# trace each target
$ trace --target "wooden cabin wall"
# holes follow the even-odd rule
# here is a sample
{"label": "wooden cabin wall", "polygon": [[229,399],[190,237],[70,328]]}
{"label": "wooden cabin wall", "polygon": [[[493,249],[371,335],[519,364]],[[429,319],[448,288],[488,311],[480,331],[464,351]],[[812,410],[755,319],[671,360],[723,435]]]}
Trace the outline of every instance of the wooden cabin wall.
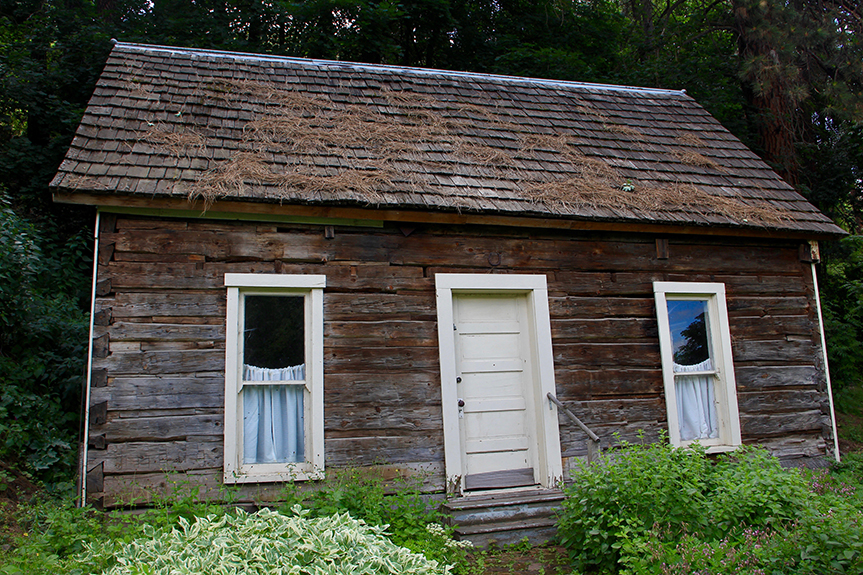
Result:
{"label": "wooden cabin wall", "polygon": [[[88,495],[106,505],[149,501],[155,493],[203,485],[201,496],[219,497],[222,474],[226,290],[222,279],[226,272],[325,274],[325,447],[327,467],[383,465],[387,473],[423,471],[429,490],[444,489],[443,442],[434,285],[434,273],[531,273],[547,275],[558,397],[601,436],[606,447],[620,439],[637,441],[641,429],[650,440],[667,428],[652,285],[653,280],[725,282],[744,442],[764,444],[785,459],[823,456],[830,432],[809,264],[799,261],[799,242],[715,239],[702,236],[668,236],[667,259],[654,236],[581,234],[510,228],[435,226],[335,227],[335,237],[326,239],[323,225],[278,224],[102,215],[89,431]],[[570,463],[585,454],[584,436],[561,417],[562,452]],[[278,498],[279,485],[245,485],[232,496],[243,502]]]}

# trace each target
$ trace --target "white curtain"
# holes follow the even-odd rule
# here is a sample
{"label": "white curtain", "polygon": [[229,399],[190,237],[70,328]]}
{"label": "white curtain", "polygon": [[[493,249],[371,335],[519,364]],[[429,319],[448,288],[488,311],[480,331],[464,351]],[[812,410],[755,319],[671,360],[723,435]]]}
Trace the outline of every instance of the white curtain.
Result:
{"label": "white curtain", "polygon": [[713,371],[712,362],[709,358],[703,362],[693,365],[682,365],[674,363],[676,398],[681,440],[686,441],[718,437],[718,419],[714,391],[714,375],[679,375],[679,373]]}
{"label": "white curtain", "polygon": [[[243,392],[244,427],[243,432],[243,464],[298,462],[304,461],[304,438],[303,405],[304,385],[297,384],[287,385],[244,385]],[[305,381],[305,369],[304,365],[273,369],[244,365],[243,381]]]}

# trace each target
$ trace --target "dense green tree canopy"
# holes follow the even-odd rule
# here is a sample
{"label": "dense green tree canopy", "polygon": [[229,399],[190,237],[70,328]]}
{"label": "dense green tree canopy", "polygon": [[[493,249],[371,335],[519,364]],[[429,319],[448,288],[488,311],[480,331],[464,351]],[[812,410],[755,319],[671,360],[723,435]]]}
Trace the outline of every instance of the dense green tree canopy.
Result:
{"label": "dense green tree canopy", "polygon": [[[52,204],[48,185],[72,137],[110,47],[111,37],[127,41],[587,81],[684,89],[823,210],[854,234],[863,226],[861,171],[863,167],[863,20],[859,3],[831,0],[401,0],[0,0],[0,190],[9,200],[2,206],[5,221],[30,239],[19,241],[6,234],[7,245],[34,247],[23,255],[19,250],[0,261],[0,266],[23,266],[13,274],[32,301],[47,305],[47,294],[28,274],[27,269],[50,269],[69,256],[60,250],[92,223],[91,211]],[[854,239],[826,248],[826,306],[832,339],[841,351],[834,359],[839,386],[859,383],[863,354],[863,292],[858,275],[863,247]],[[3,321],[15,326],[19,341],[43,337],[30,329],[34,305],[20,306],[9,289],[0,291]],[[37,397],[41,389],[18,388],[16,401],[5,386],[0,404],[0,421],[22,422],[27,410],[19,397]],[[90,279],[82,270],[52,292],[75,304]],[[0,341],[0,366],[18,370],[29,358],[12,355],[9,337]],[[77,412],[76,399],[63,391],[68,412]],[[0,378],[13,381],[7,370]]]}

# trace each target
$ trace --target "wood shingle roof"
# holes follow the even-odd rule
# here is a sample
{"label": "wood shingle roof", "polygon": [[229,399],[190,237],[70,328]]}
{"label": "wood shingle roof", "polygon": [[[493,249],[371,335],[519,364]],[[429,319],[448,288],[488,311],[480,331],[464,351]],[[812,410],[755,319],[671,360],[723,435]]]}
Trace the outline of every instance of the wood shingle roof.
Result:
{"label": "wood shingle roof", "polygon": [[635,88],[117,43],[114,47],[70,149],[51,185],[70,197],[86,193],[88,197],[133,196],[293,204],[358,206],[406,210],[445,211],[605,222],[623,222],[784,231],[827,238],[843,232],[803,198],[684,92]]}

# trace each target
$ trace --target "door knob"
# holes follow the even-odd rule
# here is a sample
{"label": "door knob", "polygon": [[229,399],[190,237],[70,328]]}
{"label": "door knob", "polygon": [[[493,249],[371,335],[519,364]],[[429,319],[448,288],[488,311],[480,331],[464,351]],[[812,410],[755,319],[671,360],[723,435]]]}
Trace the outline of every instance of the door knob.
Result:
{"label": "door knob", "polygon": [[459,398],[458,401],[458,406],[459,408],[463,408],[465,405],[465,403],[463,399]]}

